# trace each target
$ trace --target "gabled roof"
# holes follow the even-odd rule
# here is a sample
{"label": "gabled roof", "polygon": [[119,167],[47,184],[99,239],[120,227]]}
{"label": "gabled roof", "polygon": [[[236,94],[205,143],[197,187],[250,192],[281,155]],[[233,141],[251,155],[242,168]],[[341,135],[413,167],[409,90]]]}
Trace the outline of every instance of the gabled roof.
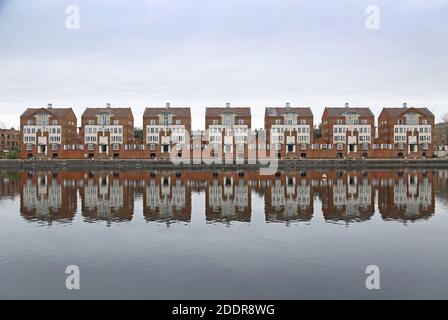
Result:
{"label": "gabled roof", "polygon": [[73,112],[72,108],[28,108],[22,113],[21,117],[26,117],[26,118],[34,116],[36,114],[45,112],[50,114],[54,117],[63,117],[67,116],[70,112]]}
{"label": "gabled roof", "polygon": [[287,113],[295,113],[299,115],[300,116],[307,117],[311,117],[314,115],[309,107],[267,107],[266,110],[266,115],[269,116],[282,116]]}
{"label": "gabled roof", "polygon": [[387,107],[380,112],[392,117],[399,117],[403,115],[408,112],[416,112],[428,117],[434,117],[434,115],[430,110],[426,108],[412,107],[408,108],[404,107],[398,108],[391,108]]}
{"label": "gabled roof", "polygon": [[361,116],[369,116],[374,117],[374,116],[371,110],[367,107],[327,107],[324,109],[328,111],[329,116],[341,116],[346,113],[356,113],[360,115]]}
{"label": "gabled roof", "polygon": [[179,117],[191,117],[191,112],[189,107],[178,107],[180,108],[167,107],[161,108],[157,107],[153,108],[151,107],[147,107],[144,112],[143,117],[155,117],[163,113],[167,113],[167,112]]}
{"label": "gabled roof", "polygon": [[224,113],[228,112],[236,114],[238,116],[251,116],[251,111],[249,107],[207,107],[206,110],[205,116],[208,117],[214,117],[219,116]]}
{"label": "gabled roof", "polygon": [[82,117],[95,117],[97,114],[107,112],[105,113],[110,113],[112,116],[117,117],[126,117],[133,114],[131,108],[126,107],[122,108],[102,107],[104,108],[86,108],[82,115]]}

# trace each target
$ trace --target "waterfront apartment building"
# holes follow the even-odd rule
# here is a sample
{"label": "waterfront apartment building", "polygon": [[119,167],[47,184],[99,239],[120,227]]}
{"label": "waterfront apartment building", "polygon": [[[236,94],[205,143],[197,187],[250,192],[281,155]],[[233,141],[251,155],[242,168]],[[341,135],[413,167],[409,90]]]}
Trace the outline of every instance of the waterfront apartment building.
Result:
{"label": "waterfront apartment building", "polygon": [[190,151],[191,117],[190,107],[171,107],[168,102],[164,108],[146,108],[143,117],[143,140],[144,144],[149,150],[149,158],[154,159],[169,159],[173,148],[176,148],[175,153],[176,156],[182,156],[182,152]]}
{"label": "waterfront apartment building", "polygon": [[369,151],[375,139],[375,123],[374,116],[370,109],[365,107],[350,107],[347,102],[344,107],[326,107],[322,117],[322,143],[316,147],[322,150],[319,157],[338,158],[365,158],[369,157]]}
{"label": "waterfront apartment building", "polygon": [[109,102],[105,108],[87,108],[82,115],[81,121],[80,136],[82,142],[85,146],[85,150],[84,157],[91,158],[99,158],[120,159],[125,157],[125,150],[129,143],[134,142],[134,120],[131,108],[121,108],[111,107]]}
{"label": "waterfront apartment building", "polygon": [[9,129],[0,129],[0,159],[6,157],[6,153],[12,150],[18,151],[20,148],[20,132],[18,131],[13,128]]}
{"label": "waterfront apartment building", "polygon": [[25,159],[29,158],[42,159],[47,159],[66,158],[66,146],[71,144],[76,140],[77,134],[77,119],[75,114],[71,108],[53,108],[50,103],[46,108],[29,108],[24,111],[20,118],[20,158]]}
{"label": "waterfront apartment building", "polygon": [[[225,107],[206,107],[205,123],[207,146],[209,156],[213,158],[230,159],[244,161],[248,155],[248,139],[251,128],[251,111],[249,107],[231,107],[228,102]],[[251,146],[256,148],[256,144]]]}
{"label": "waterfront apartment building", "polygon": [[383,108],[378,120],[378,140],[379,144],[388,144],[393,151],[393,157],[400,158],[426,158],[433,157],[434,152],[435,132],[435,118],[433,113],[426,108],[408,107],[405,102],[402,108]]}
{"label": "waterfront apartment building", "polygon": [[285,107],[269,107],[265,109],[264,125],[266,137],[266,145],[272,150],[277,153],[278,158],[307,158],[310,147],[313,143],[313,114],[310,108],[306,107],[290,107],[290,103],[286,103]]}

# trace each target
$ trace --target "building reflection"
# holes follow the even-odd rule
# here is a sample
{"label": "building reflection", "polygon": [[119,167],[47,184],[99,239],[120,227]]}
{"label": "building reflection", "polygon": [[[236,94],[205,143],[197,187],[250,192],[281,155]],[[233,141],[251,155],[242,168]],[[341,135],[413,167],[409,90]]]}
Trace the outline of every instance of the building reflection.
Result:
{"label": "building reflection", "polygon": [[199,186],[188,172],[162,172],[158,174],[153,173],[145,175],[145,187],[143,199],[143,212],[144,216],[147,221],[162,221],[168,224],[179,221],[188,222],[191,220],[191,189]]}
{"label": "building reflection", "polygon": [[13,199],[18,195],[20,191],[19,178],[20,173],[18,172],[4,171],[0,171],[0,199]]}
{"label": "building reflection", "polygon": [[20,193],[20,213],[26,220],[42,222],[50,224],[55,221],[68,222],[74,219],[78,210],[81,219],[88,222],[105,222],[109,225],[115,222],[128,222],[135,219],[135,209],[146,222],[163,222],[168,225],[177,222],[191,223],[192,219],[192,193],[203,194],[205,203],[195,203],[195,209],[206,213],[196,212],[208,222],[250,222],[252,217],[252,195],[259,201],[264,201],[264,216],[266,222],[310,222],[321,210],[324,221],[346,223],[368,221],[375,215],[375,201],[382,220],[411,221],[430,218],[435,213],[435,197],[448,204],[447,170],[409,170],[391,171],[284,171],[268,176],[260,175],[258,171],[106,171],[84,172],[32,172],[8,173],[0,176],[0,199],[13,197]]}
{"label": "building reflection", "polygon": [[251,173],[247,172],[219,172],[214,174],[207,174],[205,177],[207,182],[207,186],[205,190],[206,208],[205,207],[206,220],[209,222],[223,222],[227,223],[233,221],[250,222],[251,216],[251,188],[249,184]]}
{"label": "building reflection", "polygon": [[80,193],[82,214],[86,221],[104,221],[109,224],[112,222],[124,222],[132,220],[134,209],[134,196],[135,180],[131,173],[119,172],[100,172],[94,173],[90,172],[84,174],[80,188]]}
{"label": "building reflection", "polygon": [[372,185],[372,177],[367,172],[351,171],[334,171],[325,173],[326,176],[319,187],[321,194],[322,208],[323,216],[326,221],[343,221],[348,222],[369,220],[373,216],[375,211],[374,202],[374,189]]}
{"label": "building reflection", "polygon": [[55,221],[68,222],[74,218],[77,210],[77,187],[75,178],[76,174],[60,172],[21,172],[20,175],[20,211],[23,217],[28,220],[51,224]]}
{"label": "building reflection", "polygon": [[433,175],[432,171],[405,170],[407,171],[392,171],[382,174],[380,181],[378,198],[379,206],[379,212],[384,220],[398,220],[403,222],[429,218],[434,214],[435,208],[435,203],[433,185]]}
{"label": "building reflection", "polygon": [[313,181],[317,178],[310,173],[304,172],[285,172],[272,177],[265,177],[262,184],[265,189],[265,213],[266,221],[271,222],[285,222],[287,223],[295,221],[310,221],[313,216]]}

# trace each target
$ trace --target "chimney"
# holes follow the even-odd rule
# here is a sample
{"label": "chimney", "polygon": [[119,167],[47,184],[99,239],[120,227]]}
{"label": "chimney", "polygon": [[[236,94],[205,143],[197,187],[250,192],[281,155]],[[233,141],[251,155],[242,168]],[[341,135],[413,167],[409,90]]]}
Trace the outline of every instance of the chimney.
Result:
{"label": "chimney", "polygon": [[403,108],[407,108],[407,103],[405,103],[407,102],[403,103]]}
{"label": "chimney", "polygon": [[110,103],[107,103],[106,106],[108,108],[112,107],[111,106]]}
{"label": "chimney", "polygon": [[228,101],[226,104],[226,108],[230,108],[230,103]]}
{"label": "chimney", "polygon": [[170,107],[170,103],[166,103],[166,108],[169,109]]}
{"label": "chimney", "polygon": [[48,103],[47,107],[49,108],[47,109],[52,109],[52,104],[50,103]]}
{"label": "chimney", "polygon": [[349,103],[345,103],[345,108],[349,108]]}
{"label": "chimney", "polygon": [[288,102],[286,104],[285,103],[286,109],[290,109],[290,103]]}

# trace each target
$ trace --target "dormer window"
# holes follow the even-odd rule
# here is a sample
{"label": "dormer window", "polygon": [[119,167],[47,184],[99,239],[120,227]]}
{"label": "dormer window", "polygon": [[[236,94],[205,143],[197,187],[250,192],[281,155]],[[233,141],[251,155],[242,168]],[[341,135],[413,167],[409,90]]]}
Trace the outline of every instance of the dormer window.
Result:
{"label": "dormer window", "polygon": [[358,114],[351,113],[346,115],[346,123],[350,125],[358,124],[359,123],[358,120]]}
{"label": "dormer window", "polygon": [[48,125],[49,123],[49,114],[47,113],[41,113],[36,115],[36,125],[43,126]]}
{"label": "dormer window", "polygon": [[419,123],[419,115],[416,113],[410,113],[406,114],[406,124],[409,125],[418,125]]}
{"label": "dormer window", "polygon": [[281,124],[281,120],[280,119],[276,119],[275,122],[276,125],[280,125]]}
{"label": "dormer window", "polygon": [[106,125],[110,125],[110,114],[106,113],[100,113],[98,116],[97,121],[98,119],[98,124],[101,125],[105,126]]}
{"label": "dormer window", "polygon": [[239,125],[244,125],[244,120],[243,119],[239,119],[238,122]]}

